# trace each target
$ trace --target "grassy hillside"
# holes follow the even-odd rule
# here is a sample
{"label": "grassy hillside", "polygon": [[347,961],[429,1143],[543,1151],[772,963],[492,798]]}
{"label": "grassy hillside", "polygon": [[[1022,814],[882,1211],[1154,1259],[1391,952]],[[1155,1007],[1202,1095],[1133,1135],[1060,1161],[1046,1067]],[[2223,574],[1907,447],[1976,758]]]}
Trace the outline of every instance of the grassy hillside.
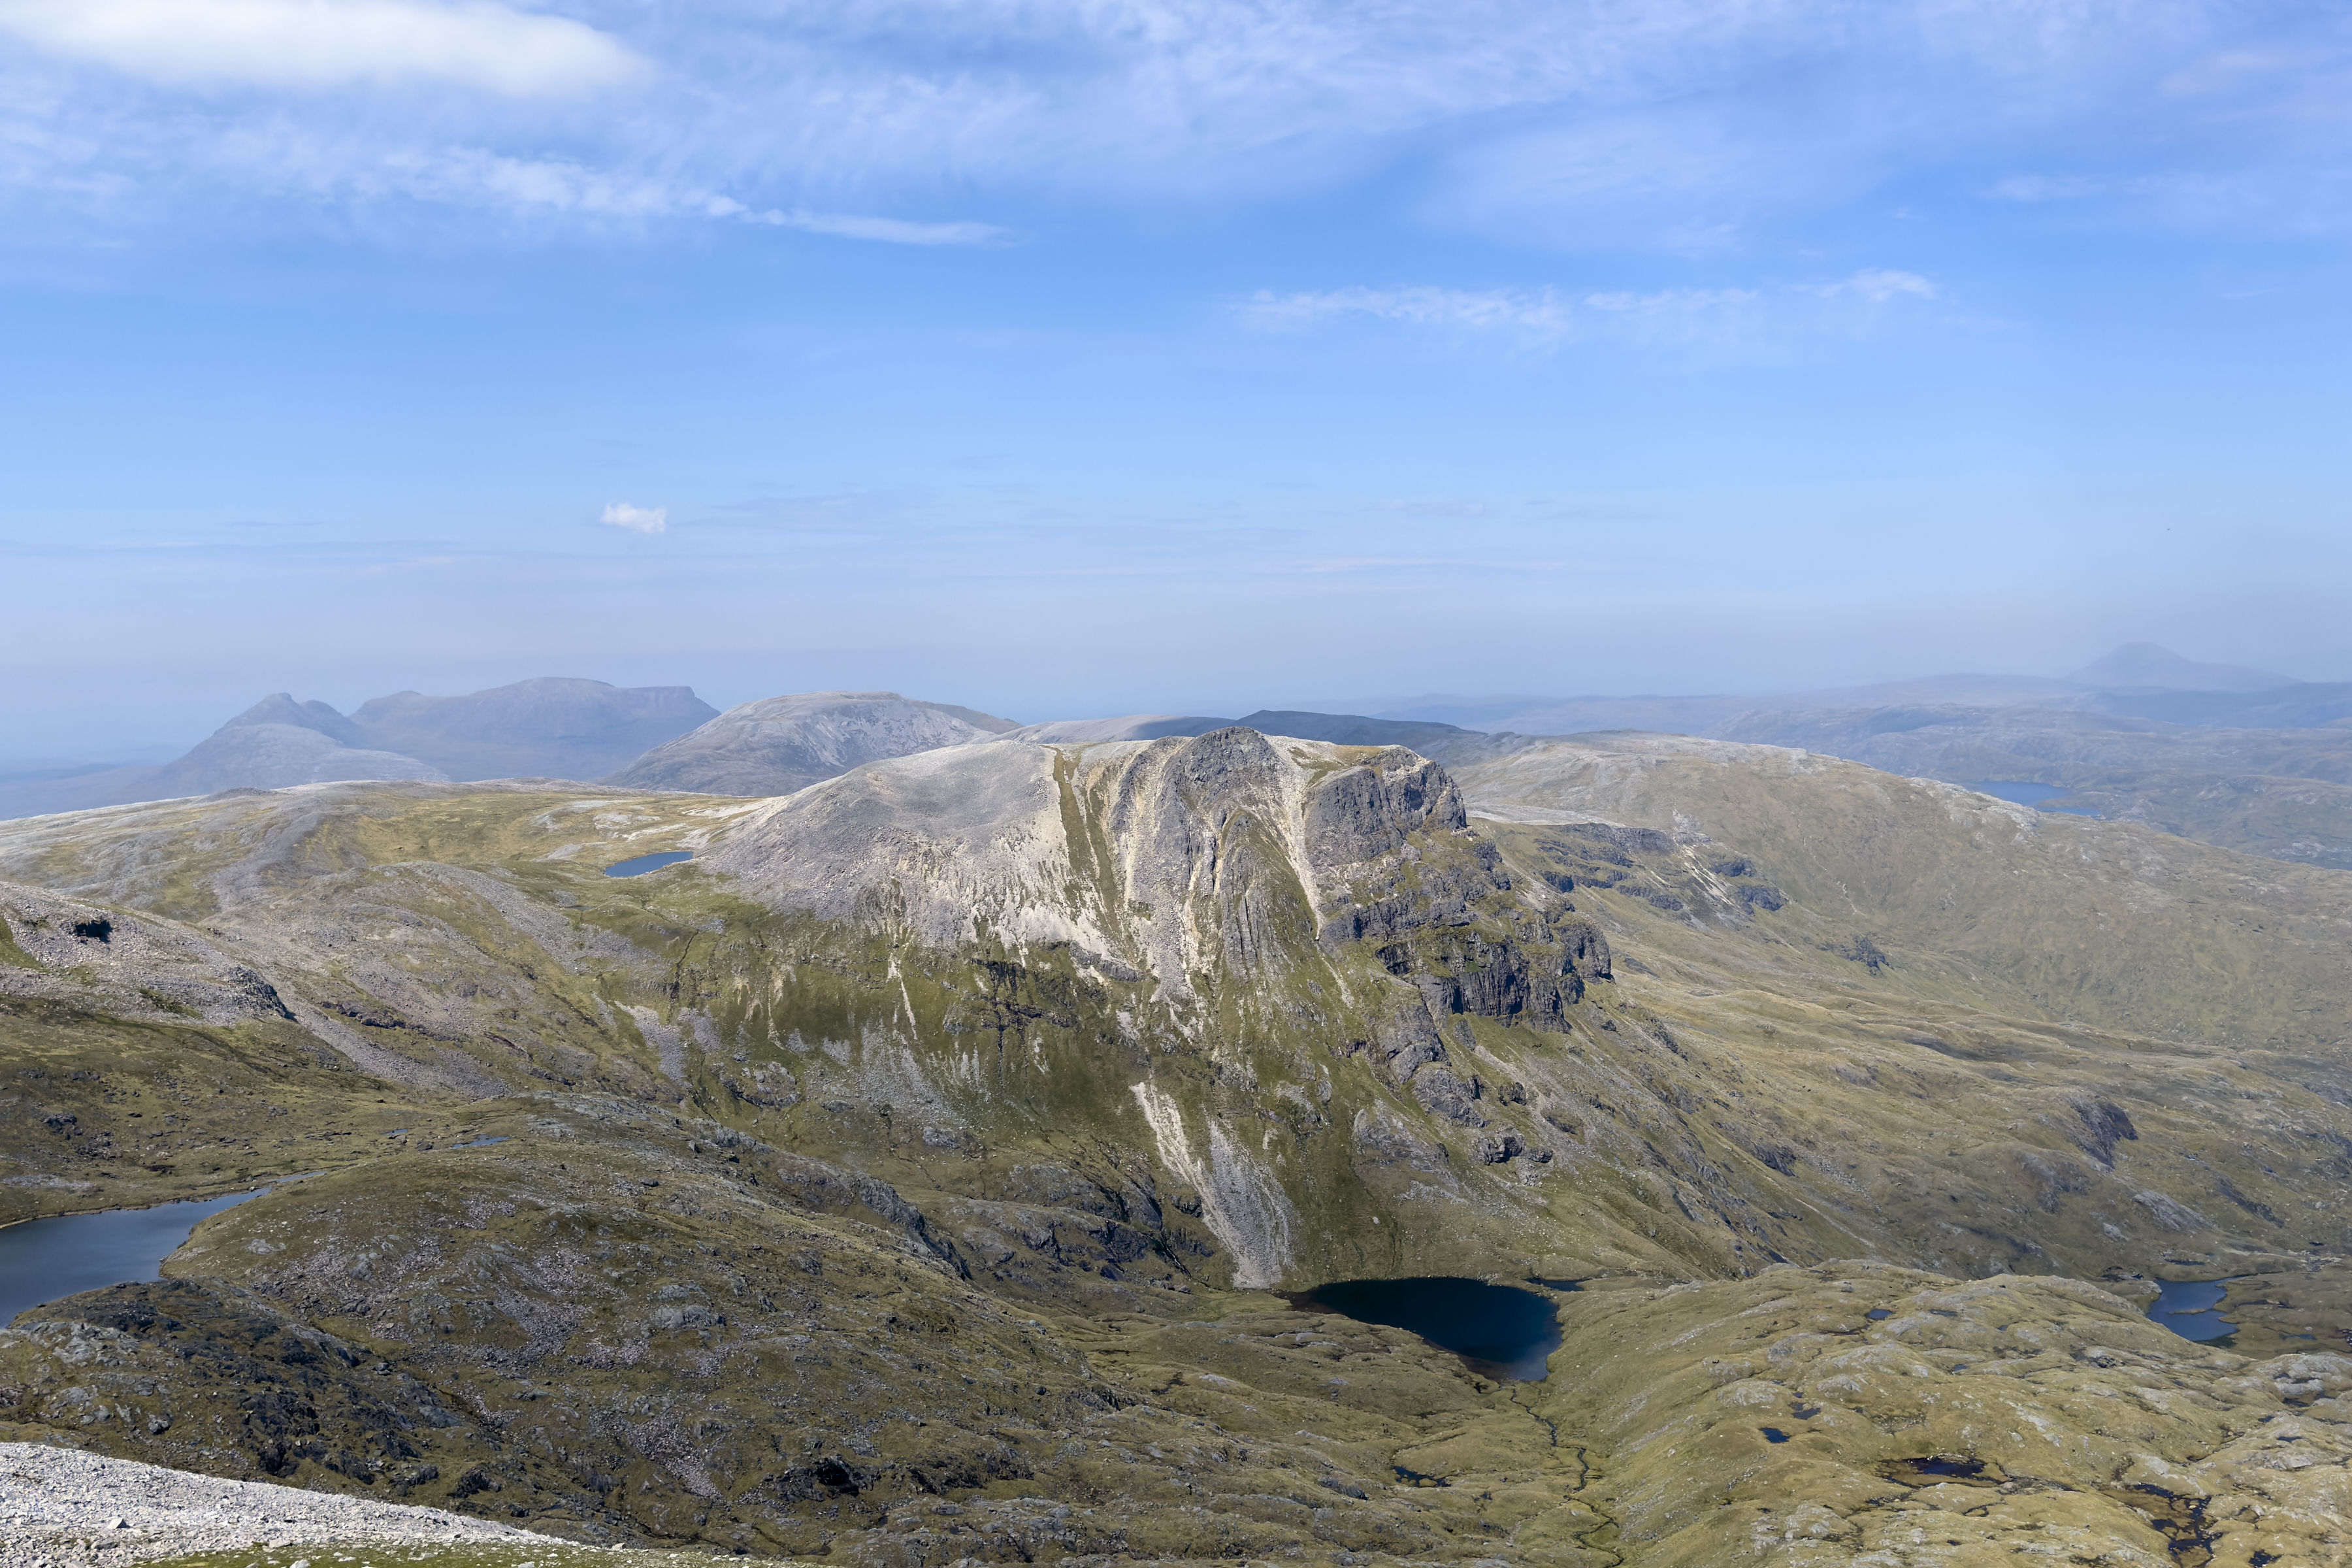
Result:
{"label": "grassy hillside", "polygon": [[[1626,1412],[1696,1409],[1675,1379],[1752,1337],[1742,1316],[1787,1290],[1847,1293],[1831,1258],[1877,1259],[1914,1296],[1972,1278],[2069,1275],[2144,1300],[2152,1277],[2262,1276],[2246,1348],[2284,1353],[2330,1333],[2352,1182],[2342,879],[1769,748],[1602,738],[1463,766],[1456,783],[1407,753],[1226,735],[1097,747],[978,746],[877,763],[780,803],[504,786],[331,785],[0,826],[0,994],[13,1100],[0,1108],[1,1197],[20,1215],[206,1191],[295,1169],[325,1173],[211,1219],[158,1286],[56,1302],[0,1338],[16,1426],[161,1461],[440,1502],[581,1534],[882,1562],[1153,1548],[1182,1558],[1308,1552],[1570,1563],[1720,1560],[1716,1519],[1595,1484],[1622,1472],[1676,1496],[1738,1472],[1715,1437],[1706,1468],[1643,1470],[1655,1430]],[[1403,1335],[1300,1313],[1246,1288],[1434,1272],[1583,1281],[1550,1384],[1498,1388]],[[1983,1424],[1962,1436],[1854,1397],[1859,1420],[1757,1453],[1819,1459],[1819,1517],[1775,1547],[1873,1541],[1906,1491],[1873,1468],[1972,1443],[2006,1474],[2063,1479]],[[2165,1373],[2227,1410],[2173,1444],[2189,1463],[2282,1406],[2186,1352]],[[2137,1356],[2132,1308],[2087,1287],[2035,1286],[2033,1325]],[[2096,1533],[2123,1474],[2100,1448],[2038,1517]],[[696,860],[625,880],[601,867],[667,847]],[[1677,1280],[1697,1287],[1623,1320],[1609,1312]],[[1632,1353],[1650,1317],[1688,1337]]]}
{"label": "grassy hillside", "polygon": [[[1958,1002],[2018,1016],[2077,1023],[2203,1047],[2332,1053],[2352,1043],[2352,989],[2345,984],[2345,955],[2352,951],[2352,880],[2322,869],[2285,866],[2127,825],[2041,814],[1934,781],[1898,779],[1853,763],[1780,749],[1643,736],[1559,742],[1458,771],[1466,797],[1483,816],[1535,824],[1598,817],[1687,837],[1675,858],[1696,869],[1726,858],[1751,858],[1792,906],[1755,929],[1792,974],[1862,980],[1867,989]],[[1838,972],[1811,956],[1865,935],[1890,957],[1878,966]],[[1731,963],[1765,951],[1755,941],[1688,947]],[[1657,924],[1660,941],[1681,925]]]}

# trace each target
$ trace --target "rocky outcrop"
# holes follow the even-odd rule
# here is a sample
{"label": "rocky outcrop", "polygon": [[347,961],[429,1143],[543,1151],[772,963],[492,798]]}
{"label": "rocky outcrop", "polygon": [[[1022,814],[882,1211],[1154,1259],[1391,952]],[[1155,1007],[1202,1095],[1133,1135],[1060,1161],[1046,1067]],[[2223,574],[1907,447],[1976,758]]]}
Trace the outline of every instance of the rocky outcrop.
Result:
{"label": "rocky outcrop", "polygon": [[[721,834],[700,861],[773,905],[902,931],[927,945],[1063,942],[1153,980],[1171,996],[1190,996],[1207,970],[1254,972],[1369,937],[1402,938],[1469,921],[1509,884],[1469,839],[1460,798],[1442,769],[1413,753],[1276,739],[1232,727],[1203,736],[1061,749],[1003,741],[885,760],[775,804]],[[1446,1011],[1513,1009],[1505,986],[1445,972]],[[1391,972],[1404,977],[1425,966],[1404,948]],[[1475,951],[1503,965],[1527,963],[1502,947]],[[1560,969],[1544,978],[1557,997]]]}
{"label": "rocky outcrop", "polygon": [[12,883],[0,882],[0,996],[34,1000],[145,1023],[193,1022],[221,1026],[293,1017],[273,985],[251,966],[232,958],[193,931],[153,917],[138,917]]}
{"label": "rocky outcrop", "polygon": [[[895,1017],[866,1011],[828,1029],[920,1042],[935,1005],[950,1041],[984,1043],[995,1063],[1038,1058],[1054,1079],[1020,1093],[1076,1093],[1051,1065],[1061,1047],[1080,1054],[1089,1079],[1111,1070],[1095,1043],[1120,1037],[1145,1053],[1121,1070],[1161,1169],[1194,1197],[1240,1284],[1279,1281],[1326,1239],[1300,1218],[1309,1179],[1243,1129],[1266,1116],[1269,1092],[1305,1127],[1319,1128],[1346,1103],[1317,1062],[1360,1059],[1374,1071],[1385,1110],[1472,1131],[1533,1113],[1497,1107],[1460,1050],[1475,1042],[1466,1018],[1558,1034],[1609,959],[1601,934],[1542,889],[1517,889],[1493,847],[1473,830],[1445,770],[1411,752],[1275,737],[1236,726],[1197,736],[1054,748],[1017,742],[971,744],[876,763],[767,805],[717,833],[696,864],[735,895],[816,922],[793,928],[792,947],[838,969],[885,963],[884,984],[903,990]],[[923,1070],[943,1101],[976,1121],[1001,1118],[1008,1087],[971,1101],[944,1064]],[[1506,1128],[1494,1148],[1529,1146]],[[1206,1066],[1210,1088],[1186,1081]]]}

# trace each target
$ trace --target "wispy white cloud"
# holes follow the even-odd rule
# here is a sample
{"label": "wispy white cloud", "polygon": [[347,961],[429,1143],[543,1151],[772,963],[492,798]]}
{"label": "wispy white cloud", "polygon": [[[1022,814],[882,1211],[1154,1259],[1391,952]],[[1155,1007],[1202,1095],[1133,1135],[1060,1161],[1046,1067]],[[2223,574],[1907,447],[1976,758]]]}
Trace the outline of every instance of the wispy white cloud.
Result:
{"label": "wispy white cloud", "polygon": [[608,504],[604,510],[600,521],[604,524],[647,535],[666,532],[667,523],[667,507],[640,508],[628,502],[618,501]]}
{"label": "wispy white cloud", "polygon": [[147,79],[173,84],[236,83],[283,89],[319,89],[362,82],[436,81],[517,96],[573,93],[617,84],[644,73],[644,62],[615,38],[574,20],[520,11],[487,0],[439,5],[431,0],[0,0],[0,28],[48,53],[98,63]]}
{"label": "wispy white cloud", "polygon": [[1386,289],[1352,286],[1320,292],[1260,293],[1235,309],[1244,324],[1258,331],[1293,331],[1349,318],[1507,338],[1516,342],[1541,346],[1602,336],[1687,337],[1716,330],[1756,304],[1760,296],[1753,290],[1675,289],[1650,292],[1599,291],[1570,297],[1552,289],[1467,290],[1428,286]]}
{"label": "wispy white cloud", "polygon": [[1588,341],[1711,344],[1827,333],[1846,334],[1891,306],[1940,300],[1938,286],[1919,273],[1868,267],[1834,281],[1762,288],[1676,288],[1654,290],[1591,290],[1573,295],[1556,289],[1468,290],[1431,286],[1383,289],[1359,286],[1287,294],[1263,291],[1233,308],[1244,325],[1261,331],[1297,331],[1351,319],[1501,339],[1518,346],[1543,347]]}
{"label": "wispy white cloud", "polygon": [[1810,286],[1810,291],[1823,299],[1853,298],[1877,306],[1907,297],[1930,301],[1939,298],[1939,289],[1931,280],[1915,272],[1887,268],[1865,268],[1835,283]]}
{"label": "wispy white cloud", "polygon": [[1587,310],[1588,336],[1618,338],[1647,342],[1722,342],[1744,335],[1751,329],[1765,296],[1756,289],[1675,288],[1644,292],[1622,290],[1589,293],[1580,301]]}
{"label": "wispy white cloud", "polygon": [[[395,149],[373,164],[348,164],[332,157],[315,167],[325,182],[359,195],[393,192],[433,202],[608,218],[646,218],[710,208],[710,198],[653,177],[635,177],[559,158],[514,158],[473,146],[424,151]],[[306,172],[307,158],[293,168]]]}
{"label": "wispy white cloud", "polygon": [[1250,328],[1272,331],[1300,331],[1339,319],[1360,317],[1413,326],[1446,328],[1481,332],[1507,331],[1517,337],[1548,340],[1567,336],[1570,326],[1570,308],[1551,290],[1489,289],[1471,290],[1429,286],[1381,289],[1350,286],[1329,290],[1280,295],[1262,290],[1236,308],[1236,312]]}
{"label": "wispy white cloud", "polygon": [[2352,226],[2352,163],[2338,163],[2289,168],[2177,170],[2150,174],[2102,177],[2038,174],[2008,176],[1985,188],[1983,195],[1994,200],[2032,205],[2072,205],[2108,227],[2126,223],[2145,227],[2149,220],[2179,230],[2223,230],[2242,236],[2340,235]]}
{"label": "wispy white cloud", "polygon": [[2111,187],[2098,181],[2080,176],[2016,175],[1999,180],[1984,193],[1994,199],[2028,204],[2036,204],[2076,200],[2106,193]]}
{"label": "wispy white cloud", "polygon": [[[2318,159],[2347,126],[2343,48],[2311,47],[2326,23],[2200,0],[1397,0],[1370,7],[1343,0],[796,0],[791,6],[645,6],[615,0],[557,0],[586,21],[479,0],[0,0],[0,185],[134,224],[169,202],[238,223],[237,205],[449,205],[577,221],[692,222],[730,203],[737,221],[856,239],[924,246],[989,246],[1012,237],[994,223],[914,217],[951,190],[1010,206],[1007,196],[1210,199],[1340,185],[1404,157],[1436,171],[1416,205],[1438,226],[1585,251],[1740,254],[1793,217],[1859,200],[1913,172],[1992,162],[2024,145],[2058,158],[2137,116],[2138,147],[2185,148],[2229,138],[2248,165]],[[404,115],[317,89],[363,82],[436,89],[429,114]],[[299,143],[320,179],[282,180],[271,159],[242,157],[257,138]],[[579,100],[579,90],[632,79],[644,90]],[[470,183],[446,167],[469,156],[481,163]]]}
{"label": "wispy white cloud", "polygon": [[[1303,556],[1269,564],[1272,571],[1307,575],[1330,575],[1442,569],[1491,569],[1495,563],[1472,557],[1412,556]],[[1545,567],[1550,563],[1530,563],[1525,564]]]}
{"label": "wispy white cloud", "polygon": [[956,246],[987,246],[1005,243],[1013,237],[1012,230],[976,221],[925,222],[866,216],[800,210],[752,212],[726,198],[717,198],[707,207],[714,216],[736,216],[752,223],[795,229],[823,236],[922,247]]}
{"label": "wispy white cloud", "polygon": [[1011,229],[975,221],[921,221],[852,214],[752,209],[730,196],[653,174],[633,174],[565,158],[509,156],[483,147],[397,148],[368,160],[347,147],[324,146],[275,125],[223,140],[222,158],[281,188],[309,188],[322,196],[364,203],[397,196],[441,206],[494,210],[525,219],[552,217],[639,224],[669,219],[730,221],[864,241],[918,246],[984,246],[1006,243],[1015,237]]}

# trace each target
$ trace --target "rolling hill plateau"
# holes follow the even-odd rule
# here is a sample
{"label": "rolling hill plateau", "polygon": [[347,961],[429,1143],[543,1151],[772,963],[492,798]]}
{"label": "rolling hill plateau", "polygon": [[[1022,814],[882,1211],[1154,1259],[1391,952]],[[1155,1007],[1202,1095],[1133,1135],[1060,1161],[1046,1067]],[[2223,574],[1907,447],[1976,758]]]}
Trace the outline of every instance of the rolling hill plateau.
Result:
{"label": "rolling hill plateau", "polygon": [[2352,684],[2299,681],[2262,670],[2185,659],[2152,644],[2127,645],[2063,679],[1962,674],[1775,697],[1539,698],[1425,698],[1376,709],[1379,717],[1418,728],[1394,737],[1433,756],[1567,733],[1639,730],[1809,749],[1899,773],[2032,797],[2041,809],[2132,822],[2260,856],[2352,869]]}
{"label": "rolling hill plateau", "polygon": [[[161,1279],[51,1300],[0,1331],[0,1438],[68,1444],[184,1469],[441,1505],[577,1539],[858,1563],[2267,1563],[2340,1561],[2352,1492],[2352,878],[2124,823],[2061,816],[1804,750],[1645,734],[1376,742],[1394,731],[1306,714],[1133,740],[998,731],[951,712],[953,744],[862,759],[790,794],[415,779],[247,791],[0,824],[0,1217],[16,1219],[279,1184],[202,1224]],[[1300,1297],[1318,1284],[1434,1274],[1522,1284],[1557,1307],[1562,1339],[1542,1382],[1515,1382]],[[2162,1281],[2226,1279],[2231,1341],[2193,1344],[2145,1315]],[[632,877],[604,870],[661,851],[692,858]]]}

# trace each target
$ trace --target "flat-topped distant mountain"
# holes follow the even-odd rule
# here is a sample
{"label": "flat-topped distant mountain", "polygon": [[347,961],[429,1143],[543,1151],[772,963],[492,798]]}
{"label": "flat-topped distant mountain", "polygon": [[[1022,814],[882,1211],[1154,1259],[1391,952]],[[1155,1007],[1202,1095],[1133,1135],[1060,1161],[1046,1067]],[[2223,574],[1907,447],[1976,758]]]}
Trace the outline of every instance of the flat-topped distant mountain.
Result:
{"label": "flat-topped distant mountain", "polygon": [[421,759],[457,780],[531,776],[592,780],[625,766],[643,753],[719,716],[688,687],[619,688],[588,679],[539,678],[463,696],[434,697],[409,690],[368,700],[348,721],[362,744]]}

